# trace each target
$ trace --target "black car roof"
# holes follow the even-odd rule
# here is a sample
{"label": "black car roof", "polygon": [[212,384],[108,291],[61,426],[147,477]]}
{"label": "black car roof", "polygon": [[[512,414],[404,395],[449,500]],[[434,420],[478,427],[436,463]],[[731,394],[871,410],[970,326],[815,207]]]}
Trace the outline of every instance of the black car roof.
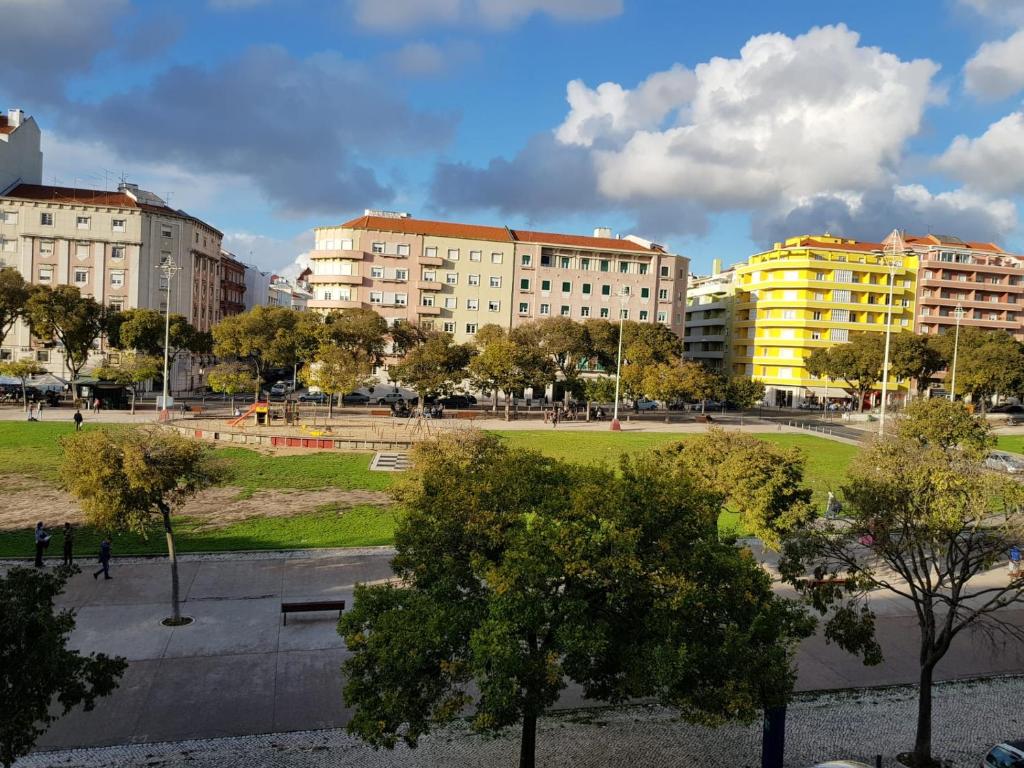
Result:
{"label": "black car roof", "polygon": [[1018,740],[1008,740],[1004,742],[1006,744],[1018,750],[1024,751],[1024,739],[1020,739]]}

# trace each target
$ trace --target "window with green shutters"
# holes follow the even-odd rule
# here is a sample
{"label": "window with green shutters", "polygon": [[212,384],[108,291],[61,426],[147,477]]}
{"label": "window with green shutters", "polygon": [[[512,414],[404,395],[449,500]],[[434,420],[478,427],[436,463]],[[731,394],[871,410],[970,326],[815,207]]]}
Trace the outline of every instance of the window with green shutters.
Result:
{"label": "window with green shutters", "polygon": [[587,283],[582,283],[582,293],[585,295],[591,295],[591,284]]}
{"label": "window with green shutters", "polygon": [[650,289],[646,287],[642,287],[641,290],[641,298],[649,298],[650,294]]}
{"label": "window with green shutters", "polygon": [[550,280],[542,280],[541,286],[541,290],[544,291],[549,291],[551,286],[551,284]]}
{"label": "window with green shutters", "polygon": [[567,293],[571,292],[571,282],[563,281],[561,285],[561,289],[563,293]]}
{"label": "window with green shutters", "polygon": [[601,285],[601,294],[604,296],[611,296],[611,285]]}
{"label": "window with green shutters", "polygon": [[530,280],[527,278],[522,278],[520,282],[520,290],[530,290]]}
{"label": "window with green shutters", "polygon": [[610,268],[610,260],[600,260],[600,271],[604,272],[608,272]]}

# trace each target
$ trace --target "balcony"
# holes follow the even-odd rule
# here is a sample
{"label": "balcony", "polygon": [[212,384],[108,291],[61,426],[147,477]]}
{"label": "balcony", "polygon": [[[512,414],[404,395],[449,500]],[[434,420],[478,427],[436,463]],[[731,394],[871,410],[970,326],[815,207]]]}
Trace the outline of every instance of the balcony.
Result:
{"label": "balcony", "polygon": [[417,288],[422,291],[441,291],[444,285],[439,281],[419,280],[416,284]]}
{"label": "balcony", "polygon": [[343,300],[333,299],[329,300],[321,299],[309,299],[307,303],[308,308],[315,309],[335,310],[340,309],[347,309],[366,308],[368,305],[364,302],[352,300]]}
{"label": "balcony", "polygon": [[389,283],[408,283],[408,277],[384,276],[386,277],[378,278],[381,282]]}
{"label": "balcony", "polygon": [[405,260],[409,258],[409,254],[403,254],[383,252],[384,253],[376,252],[372,252],[372,256],[376,258],[381,258],[398,259]]}
{"label": "balcony", "polygon": [[335,259],[358,260],[363,260],[369,255],[365,251],[357,250],[351,250],[334,249],[330,250],[312,250],[309,255],[311,259]]}
{"label": "balcony", "polygon": [[434,316],[439,316],[441,313],[441,306],[424,306],[422,305],[417,307],[417,314],[421,315]]}
{"label": "balcony", "polygon": [[[1019,332],[1023,322],[1019,319],[1011,321],[1007,320],[992,320],[975,318],[965,314],[960,323],[961,327],[972,326],[987,329],[1003,329],[1013,332]],[[937,315],[920,315],[917,319],[918,325],[940,325],[952,327],[956,325],[956,318],[951,314],[947,316]]]}
{"label": "balcony", "polygon": [[428,256],[422,255],[418,257],[418,263],[427,266],[441,267],[444,263],[444,259],[440,257]]}
{"label": "balcony", "polygon": [[307,277],[310,284],[330,284],[353,285],[361,285],[363,280],[362,276],[358,275],[324,274],[314,274]]}

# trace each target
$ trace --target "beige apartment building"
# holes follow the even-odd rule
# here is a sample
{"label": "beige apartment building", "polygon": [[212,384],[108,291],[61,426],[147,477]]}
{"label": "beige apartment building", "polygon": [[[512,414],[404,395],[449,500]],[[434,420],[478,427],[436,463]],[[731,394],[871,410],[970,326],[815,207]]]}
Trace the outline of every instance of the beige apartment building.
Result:
{"label": "beige apartment building", "polygon": [[314,295],[308,307],[322,312],[350,307],[368,307],[377,311],[390,322],[406,321],[453,334],[457,341],[469,341],[480,327],[491,322],[506,328],[545,317],[564,316],[580,321],[590,318],[616,319],[622,311],[627,318],[645,322],[661,322],[682,336],[688,259],[667,253],[662,247],[639,238],[612,238],[610,232],[598,231],[594,237],[528,231],[499,227],[421,220],[402,214],[367,211],[365,215],[335,227],[320,227],[315,230],[315,248],[310,255],[312,273],[308,279]]}
{"label": "beige apartment building", "polygon": [[[199,330],[209,330],[219,317],[219,262],[222,234],[202,221],[167,206],[162,199],[131,184],[122,184],[116,192],[21,184],[0,197],[0,261],[19,270],[29,282],[44,285],[72,285],[111,309],[147,308],[165,311],[170,300],[170,311],[187,317]],[[21,321],[4,340],[0,340],[0,358],[35,357],[56,375],[67,374],[60,351],[41,347]],[[178,359],[171,381],[174,388],[190,388],[201,384],[200,366],[186,355]],[[179,268],[168,287],[159,265],[171,257]],[[106,351],[103,340],[96,340],[96,363],[101,361]]]}

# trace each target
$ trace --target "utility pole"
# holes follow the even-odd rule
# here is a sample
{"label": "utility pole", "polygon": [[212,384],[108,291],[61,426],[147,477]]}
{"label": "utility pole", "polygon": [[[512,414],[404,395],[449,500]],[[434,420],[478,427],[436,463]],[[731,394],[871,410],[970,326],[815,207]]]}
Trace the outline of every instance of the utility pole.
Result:
{"label": "utility pole", "polygon": [[902,236],[899,230],[894,230],[886,243],[884,260],[889,269],[889,280],[888,303],[886,315],[886,325],[881,400],[879,427],[879,434],[884,436],[888,388],[891,329],[896,267],[902,263],[902,255],[905,249]]}
{"label": "utility pole", "polygon": [[164,360],[163,371],[163,391],[160,406],[159,421],[168,421],[170,415],[168,407],[169,393],[169,324],[171,289],[172,280],[175,273],[182,269],[175,263],[173,256],[169,256],[157,266],[166,281],[165,316]]}
{"label": "utility pole", "polygon": [[961,320],[964,314],[964,310],[962,304],[958,303],[953,311],[956,319],[955,328],[954,353],[951,376],[951,387],[950,398],[951,402],[955,402],[956,396],[956,378],[958,351],[959,330]]}
{"label": "utility pole", "polygon": [[629,297],[629,286],[623,286],[619,295],[620,302],[618,347],[615,388],[615,398],[613,406],[613,417],[610,426],[611,431],[621,431],[621,424],[618,418],[622,354],[624,315],[625,305]]}

